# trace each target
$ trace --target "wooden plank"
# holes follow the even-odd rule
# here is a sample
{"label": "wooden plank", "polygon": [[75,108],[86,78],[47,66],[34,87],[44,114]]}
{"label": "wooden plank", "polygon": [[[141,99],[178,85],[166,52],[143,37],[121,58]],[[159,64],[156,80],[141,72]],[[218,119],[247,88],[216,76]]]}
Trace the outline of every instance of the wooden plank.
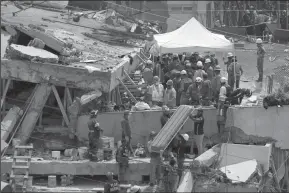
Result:
{"label": "wooden plank", "polygon": [[126,91],[129,95],[134,101],[134,102],[138,102],[137,101],[130,91],[124,84],[121,79],[118,78],[119,81],[125,89]]}
{"label": "wooden plank", "polygon": [[55,97],[57,101],[59,107],[62,113],[64,119],[67,126],[69,126],[69,120],[66,112],[63,105],[58,93],[56,88],[53,84],[52,87],[52,89]]}
{"label": "wooden plank", "polygon": [[[65,112],[67,112],[67,95],[66,88],[64,88],[64,92],[63,103]],[[65,124],[65,121],[62,117],[62,126],[66,125]]]}
{"label": "wooden plank", "polygon": [[130,78],[129,74],[124,70],[124,73],[129,82],[130,83],[134,86],[137,86],[134,81]]}
{"label": "wooden plank", "polygon": [[2,95],[1,102],[1,110],[2,108],[2,107],[4,103],[6,96],[6,95],[8,91],[11,80],[12,79],[8,79],[4,89],[4,91]]}
{"label": "wooden plank", "polygon": [[186,105],[183,105],[179,106],[172,116],[154,139],[152,143],[152,151],[155,152],[159,153],[161,149],[162,150],[165,150],[169,144],[181,129],[184,124],[193,110],[194,109],[190,106]]}
{"label": "wooden plank", "polygon": [[69,88],[65,87],[65,91],[67,95],[67,99],[68,101],[67,100],[68,104],[67,106],[70,106],[72,103],[73,102],[71,94]]}

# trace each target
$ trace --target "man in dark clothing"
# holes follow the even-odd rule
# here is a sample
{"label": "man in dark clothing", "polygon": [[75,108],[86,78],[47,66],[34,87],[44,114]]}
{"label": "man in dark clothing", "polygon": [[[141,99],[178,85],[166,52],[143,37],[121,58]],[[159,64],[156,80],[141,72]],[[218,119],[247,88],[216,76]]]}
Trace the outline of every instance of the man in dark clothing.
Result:
{"label": "man in dark clothing", "polygon": [[244,26],[247,26],[253,24],[251,22],[250,15],[250,11],[248,10],[246,10],[245,15],[244,13],[243,20]]}
{"label": "man in dark clothing", "polygon": [[237,62],[237,58],[235,57],[231,63],[230,65],[229,63],[228,70],[228,83],[232,89],[233,87],[234,89],[234,85],[236,82],[236,88],[239,88],[240,79],[243,73],[243,70],[241,64]]}
{"label": "man in dark clothing", "polygon": [[178,151],[176,152],[177,154],[178,169],[179,169],[178,171],[179,179],[181,179],[183,168],[185,157],[185,151],[187,143],[187,142],[189,139],[189,135],[187,134],[180,134],[178,137],[177,149],[176,150]]}
{"label": "man in dark clothing", "polygon": [[213,54],[210,54],[211,64],[213,65],[211,65],[213,69],[218,65],[218,60],[215,55],[216,54],[211,53]]}
{"label": "man in dark clothing", "polygon": [[260,82],[264,81],[263,80],[263,69],[264,59],[266,52],[262,44],[262,39],[258,38],[256,41],[257,47],[257,68],[259,73],[259,77],[257,81]]}
{"label": "man in dark clothing", "polygon": [[212,93],[213,101],[218,102],[220,87],[221,89],[221,74],[220,76],[221,69],[219,65],[217,65],[214,70],[215,71],[215,75],[211,83],[212,87]]}
{"label": "man in dark clothing", "polygon": [[203,111],[200,107],[198,110],[197,108],[197,114],[195,115],[194,116],[193,111],[191,115],[190,114],[190,118],[194,123],[194,131],[193,142],[191,146],[191,153],[193,153],[194,143],[196,143],[198,150],[198,155],[201,155],[203,152],[203,147],[204,129],[204,122]]}
{"label": "man in dark clothing", "polygon": [[102,146],[101,140],[101,136],[103,131],[99,126],[99,124],[96,119],[98,114],[98,111],[93,110],[90,114],[90,120],[88,121],[89,135],[88,134],[89,142],[89,151],[90,159],[93,160],[97,161],[97,157],[96,156],[98,151]]}
{"label": "man in dark clothing", "polygon": [[160,119],[162,127],[164,127],[164,126],[169,119],[170,119],[171,115],[170,109],[166,106],[163,106],[163,115],[161,117],[161,121]]}
{"label": "man in dark clothing", "polygon": [[203,76],[203,83],[200,91],[201,95],[201,101],[203,106],[209,106],[211,105],[212,95],[212,87],[211,82],[212,81],[208,80],[208,76],[207,73],[204,73]]}
{"label": "man in dark clothing", "polygon": [[127,144],[127,141],[124,139],[122,139],[121,146],[117,149],[116,156],[116,161],[118,162],[119,168],[119,178],[118,178],[121,183],[123,183],[125,182],[126,172],[129,166],[129,152]]}
{"label": "man in dark clothing", "polygon": [[129,121],[129,117],[131,114],[131,112],[129,111],[125,111],[124,114],[124,118],[121,123],[122,129],[122,139],[126,140],[130,153],[133,154],[133,150],[131,144],[131,129]]}
{"label": "man in dark clothing", "polygon": [[242,101],[244,96],[249,97],[252,95],[252,91],[249,89],[241,88],[243,89],[239,88],[235,90],[234,90],[226,100],[227,100],[229,104],[230,102],[230,105],[240,105]]}
{"label": "man in dark clothing", "polygon": [[104,188],[104,193],[119,193],[120,191],[119,183],[118,181],[113,179],[113,174],[112,172],[108,172],[107,175],[108,181],[109,182],[105,183]]}

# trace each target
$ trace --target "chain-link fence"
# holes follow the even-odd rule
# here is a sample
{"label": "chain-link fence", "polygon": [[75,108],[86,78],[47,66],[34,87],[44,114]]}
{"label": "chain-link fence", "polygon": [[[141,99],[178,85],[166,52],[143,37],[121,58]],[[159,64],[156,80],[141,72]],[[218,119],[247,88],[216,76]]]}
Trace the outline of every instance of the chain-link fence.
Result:
{"label": "chain-link fence", "polygon": [[289,89],[289,62],[284,63],[286,64],[277,67],[273,69],[273,73],[272,74],[267,76],[266,82],[267,84],[266,89],[268,94],[272,93],[273,91],[278,89],[280,88],[287,89],[285,90]]}

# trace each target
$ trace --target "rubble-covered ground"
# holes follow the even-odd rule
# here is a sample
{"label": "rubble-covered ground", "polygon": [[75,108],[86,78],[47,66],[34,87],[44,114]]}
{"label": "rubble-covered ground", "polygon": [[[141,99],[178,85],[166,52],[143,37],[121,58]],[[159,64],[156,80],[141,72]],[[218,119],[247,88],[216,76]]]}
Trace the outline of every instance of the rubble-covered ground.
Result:
{"label": "rubble-covered ground", "polygon": [[[49,11],[44,9],[36,8],[30,8],[21,11],[10,2],[7,6],[1,6],[1,22],[14,25],[20,25],[28,29],[35,28],[34,30],[45,30],[45,33],[51,35],[61,41],[65,42],[66,45],[73,45],[73,47],[81,52],[80,56],[75,58],[81,61],[90,60],[96,60],[95,65],[100,68],[105,67],[105,68],[112,67],[120,63],[123,60],[117,56],[120,56],[131,52],[135,50],[132,48],[117,46],[112,46],[96,40],[84,36],[83,33],[92,33],[93,28],[97,29],[104,25],[102,22],[94,19],[90,19],[82,17],[80,18],[80,22],[76,22],[72,21],[72,15],[69,19],[68,11],[63,13],[54,11]],[[18,11],[13,17],[13,12],[17,12]],[[87,27],[80,27],[85,26]]]}

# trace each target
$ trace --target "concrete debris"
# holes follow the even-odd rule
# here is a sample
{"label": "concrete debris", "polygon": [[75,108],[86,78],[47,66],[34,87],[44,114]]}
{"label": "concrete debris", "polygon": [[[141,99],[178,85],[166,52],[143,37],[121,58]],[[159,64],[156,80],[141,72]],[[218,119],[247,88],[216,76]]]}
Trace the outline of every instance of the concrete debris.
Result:
{"label": "concrete debris", "polygon": [[193,161],[193,165],[195,166],[202,167],[204,166],[209,167],[216,161],[220,153],[221,148],[219,144],[217,145],[216,145],[199,156]]}
{"label": "concrete debris", "polygon": [[229,165],[220,168],[220,170],[224,173],[225,173],[228,178],[232,180],[232,183],[244,183],[248,181],[255,173],[257,170],[257,161],[255,160],[250,160],[248,161],[242,162],[237,164]]}
{"label": "concrete debris", "polygon": [[41,40],[37,38],[34,38],[33,40],[29,42],[28,46],[30,46],[41,49],[44,49],[45,45],[45,43]]}
{"label": "concrete debris", "polygon": [[7,53],[10,57],[12,59],[26,59],[34,62],[53,63],[58,63],[59,59],[57,55],[51,53],[45,50],[40,49],[28,46],[17,45],[15,44],[11,44],[8,49],[9,49]]}

